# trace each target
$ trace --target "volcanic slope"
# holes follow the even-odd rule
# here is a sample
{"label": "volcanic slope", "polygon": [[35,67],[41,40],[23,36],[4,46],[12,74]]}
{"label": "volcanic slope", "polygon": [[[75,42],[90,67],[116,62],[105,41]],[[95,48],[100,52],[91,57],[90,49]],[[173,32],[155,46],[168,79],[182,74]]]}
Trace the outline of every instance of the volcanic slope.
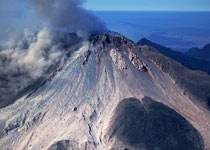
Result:
{"label": "volcanic slope", "polygon": [[[116,150],[140,150],[144,149],[153,150],[181,149],[202,150],[210,148],[210,114],[208,108],[208,96],[205,92],[200,95],[195,93],[195,88],[198,82],[191,83],[191,79],[187,80],[188,75],[182,75],[180,70],[184,70],[193,79],[201,80],[206,92],[209,90],[209,80],[202,82],[210,77],[204,73],[191,71],[181,65],[157,52],[155,49],[145,46],[141,47],[136,45],[131,41],[120,35],[108,34],[103,35],[93,35],[76,51],[71,56],[53,77],[47,80],[45,84],[20,98],[12,104],[0,109],[0,148],[4,150],[95,150],[105,150],[109,149]],[[136,128],[139,135],[145,135],[145,138],[140,137],[132,131]],[[151,146],[150,141],[156,141]],[[180,73],[174,74],[175,70]],[[185,89],[192,86],[192,89]]]}

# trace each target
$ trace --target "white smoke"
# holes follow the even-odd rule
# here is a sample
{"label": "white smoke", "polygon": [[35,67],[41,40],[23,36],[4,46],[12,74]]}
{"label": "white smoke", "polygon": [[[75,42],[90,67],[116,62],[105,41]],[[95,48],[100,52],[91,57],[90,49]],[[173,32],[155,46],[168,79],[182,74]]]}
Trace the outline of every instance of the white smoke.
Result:
{"label": "white smoke", "polygon": [[[43,78],[51,73],[49,69],[58,64],[64,61],[65,58],[67,57],[66,54],[71,48],[72,42],[70,36],[65,36],[67,34],[54,32],[44,28],[38,33],[33,33],[27,30],[24,31],[24,36],[21,38],[13,38],[1,45],[0,56],[0,108],[2,103],[6,100],[10,100],[19,93],[42,77]],[[55,71],[56,67],[55,68],[51,71]],[[79,41],[76,42],[79,43]]]}
{"label": "white smoke", "polygon": [[0,68],[1,74],[8,74],[6,73],[15,74],[18,68],[21,72],[25,72],[27,71],[30,73],[31,77],[36,78],[42,75],[45,70],[46,72],[45,68],[47,68],[54,62],[59,60],[59,56],[62,54],[60,49],[59,48],[59,44],[55,44],[54,42],[54,38],[53,33],[46,29],[42,29],[36,36],[34,33],[31,33],[25,29],[24,38],[16,42],[12,41],[8,41],[5,45],[9,48],[7,49],[1,50],[0,55],[2,59],[3,57],[3,64],[4,62],[6,67],[5,67],[1,65]]}
{"label": "white smoke", "polygon": [[91,12],[86,10],[81,7],[84,1],[82,0],[31,0],[35,7],[42,16],[48,20],[49,20],[52,25],[59,28],[76,32],[81,35],[95,34],[102,33],[106,32],[106,29],[103,23],[100,22],[97,17],[92,14]]}
{"label": "white smoke", "polygon": [[8,103],[5,101],[10,101],[20,93],[25,90],[29,87],[34,84],[41,79],[45,79],[50,73],[55,72],[56,68],[62,62],[67,58],[72,51],[79,49],[82,38],[78,38],[78,35],[87,36],[91,34],[100,34],[106,32],[106,29],[103,23],[102,23],[90,12],[82,8],[83,0],[31,0],[35,7],[42,16],[50,22],[53,27],[66,31],[76,32],[77,34],[52,31],[46,28],[42,29],[40,32],[36,33],[31,32],[27,30],[24,31],[24,34],[14,34],[11,39],[6,42],[0,43],[0,108],[4,106]]}

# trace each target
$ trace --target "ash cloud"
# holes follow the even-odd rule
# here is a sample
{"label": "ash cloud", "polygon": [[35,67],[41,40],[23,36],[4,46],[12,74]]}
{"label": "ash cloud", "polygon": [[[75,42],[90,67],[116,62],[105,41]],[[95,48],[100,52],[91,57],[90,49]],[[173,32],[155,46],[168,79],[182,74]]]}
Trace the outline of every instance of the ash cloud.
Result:
{"label": "ash cloud", "polygon": [[46,28],[42,30],[37,34],[33,33],[27,30],[24,31],[24,36],[21,40],[13,39],[8,41],[2,46],[3,50],[1,50],[0,54],[2,63],[0,64],[6,64],[3,66],[8,66],[2,69],[3,65],[0,66],[1,68],[1,73],[6,75],[8,73],[14,73],[18,70],[24,72],[24,70],[29,70],[30,76],[33,78],[37,78],[37,77],[42,75],[44,71],[44,68],[47,68],[52,62],[53,61],[58,59],[61,54],[61,50],[59,48],[59,44],[55,44],[55,35],[47,29]]}
{"label": "ash cloud", "polygon": [[78,33],[80,35],[96,34],[100,34],[106,32],[107,29],[103,23],[99,21],[100,20],[89,11],[82,8],[81,5],[82,5],[84,1],[82,0],[31,0],[32,4],[34,4],[35,7],[38,12],[46,19],[50,22],[52,26],[67,30],[73,31]]}
{"label": "ash cloud", "polygon": [[[35,33],[25,30],[23,34],[12,34],[10,40],[2,42],[0,42],[0,108],[4,107],[10,104],[23,92],[32,87],[37,83],[47,79],[52,73],[56,72],[56,69],[59,69],[72,52],[79,49],[84,39],[77,36],[87,36],[91,34],[101,34],[107,31],[103,23],[100,22],[91,12],[86,10],[81,7],[84,1],[82,0],[30,0],[40,14],[51,23],[52,27],[57,29],[61,29],[61,31],[55,31],[45,28],[37,33]],[[77,35],[73,33],[68,32],[76,32]]]}
{"label": "ash cloud", "polygon": [[76,43],[80,43],[77,37],[62,33],[49,30],[45,28],[40,31],[41,32],[35,33],[31,32],[27,30],[24,31],[24,35],[21,39],[20,36],[13,36],[12,39],[0,45],[0,108],[4,107],[13,101],[18,95],[29,87],[37,82],[42,81],[46,79],[62,65],[67,57],[67,54],[77,48],[74,40],[78,41]]}

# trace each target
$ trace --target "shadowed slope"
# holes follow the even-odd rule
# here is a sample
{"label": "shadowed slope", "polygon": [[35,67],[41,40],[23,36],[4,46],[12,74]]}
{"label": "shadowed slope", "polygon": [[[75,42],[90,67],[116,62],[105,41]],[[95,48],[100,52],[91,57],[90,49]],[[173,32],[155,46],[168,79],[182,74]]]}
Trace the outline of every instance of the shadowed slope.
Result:
{"label": "shadowed slope", "polygon": [[130,98],[122,100],[117,106],[108,131],[107,138],[109,142],[115,141],[112,146],[113,149],[119,149],[119,142],[126,146],[123,148],[138,150],[136,149],[161,150],[203,150],[203,142],[201,139],[199,134],[189,122],[180,115],[170,108],[161,103],[155,101],[148,97],[143,97],[142,102],[134,98]]}
{"label": "shadowed slope", "polygon": [[78,143],[74,141],[66,140],[62,140],[64,141],[59,141],[51,145],[48,149],[49,150],[78,150]]}

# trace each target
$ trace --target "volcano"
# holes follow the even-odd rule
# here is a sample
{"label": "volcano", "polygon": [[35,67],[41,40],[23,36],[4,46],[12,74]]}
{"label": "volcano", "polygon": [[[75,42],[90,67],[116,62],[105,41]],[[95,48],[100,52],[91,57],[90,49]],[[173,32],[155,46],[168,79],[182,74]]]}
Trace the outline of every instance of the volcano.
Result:
{"label": "volcano", "polygon": [[4,150],[109,150],[202,150],[210,148],[210,78],[208,74],[200,71],[192,71],[160,53],[154,48],[147,46],[139,46],[125,37],[118,34],[111,33],[100,35],[92,35],[87,39],[85,39],[82,45],[74,51],[68,54],[68,57],[59,68],[54,70],[43,83],[30,89],[19,97],[12,103],[0,109],[0,148]]}

